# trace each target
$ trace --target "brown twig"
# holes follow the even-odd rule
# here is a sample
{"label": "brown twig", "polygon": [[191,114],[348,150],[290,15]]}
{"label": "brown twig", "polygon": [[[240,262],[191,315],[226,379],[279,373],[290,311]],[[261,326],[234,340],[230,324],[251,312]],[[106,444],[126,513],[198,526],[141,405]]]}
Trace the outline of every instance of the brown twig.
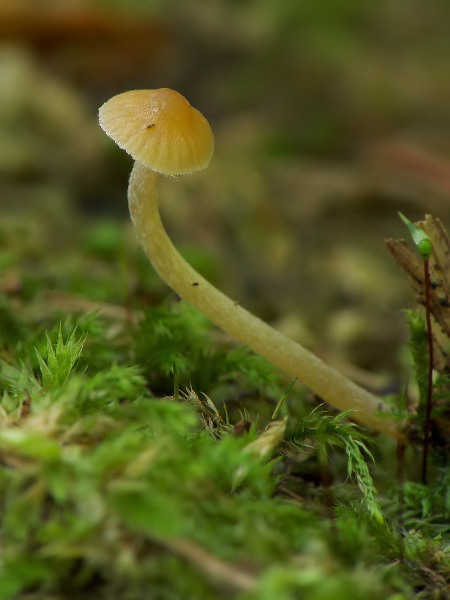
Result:
{"label": "brown twig", "polygon": [[430,282],[429,259],[424,259],[425,308],[426,314],[426,325],[428,345],[428,378],[427,385],[426,414],[424,428],[423,457],[422,464],[422,484],[427,485],[427,476],[428,458],[430,437],[431,423],[432,396],[433,388],[433,369],[434,363],[433,338],[430,309]]}
{"label": "brown twig", "polygon": [[[423,266],[423,261],[416,252],[409,247],[403,239],[387,239],[385,242],[388,249],[396,261],[408,275],[414,291],[420,303],[426,305],[425,290],[428,288],[430,312],[442,331],[444,338],[450,338],[450,250],[449,239],[441,221],[427,214],[424,219],[416,224],[426,232],[432,244],[433,252],[429,261],[429,272],[430,280],[429,285],[425,287],[425,276]],[[450,368],[450,358],[445,352],[437,341],[438,331],[434,331],[435,368],[441,372]]]}

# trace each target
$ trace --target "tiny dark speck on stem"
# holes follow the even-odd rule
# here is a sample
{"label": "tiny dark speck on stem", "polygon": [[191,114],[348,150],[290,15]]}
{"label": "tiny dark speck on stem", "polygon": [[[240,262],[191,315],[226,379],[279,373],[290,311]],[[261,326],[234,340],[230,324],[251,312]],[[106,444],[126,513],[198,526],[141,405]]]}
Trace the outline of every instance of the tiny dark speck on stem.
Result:
{"label": "tiny dark speck on stem", "polygon": [[193,287],[199,286],[199,283],[198,282],[194,282],[193,281],[192,286],[195,286]]}

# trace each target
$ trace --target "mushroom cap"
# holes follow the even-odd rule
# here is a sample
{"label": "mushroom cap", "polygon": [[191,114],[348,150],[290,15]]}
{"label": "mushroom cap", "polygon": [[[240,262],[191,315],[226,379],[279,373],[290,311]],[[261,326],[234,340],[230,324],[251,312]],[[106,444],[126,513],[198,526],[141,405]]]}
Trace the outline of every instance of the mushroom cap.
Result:
{"label": "mushroom cap", "polygon": [[137,90],[125,92],[115,96],[103,104],[99,110],[99,124],[106,134],[137,161],[155,171],[167,175],[188,174],[207,167],[213,153],[214,139],[211,128],[206,118],[197,110],[191,106],[184,96],[173,90],[166,88],[151,90]]}

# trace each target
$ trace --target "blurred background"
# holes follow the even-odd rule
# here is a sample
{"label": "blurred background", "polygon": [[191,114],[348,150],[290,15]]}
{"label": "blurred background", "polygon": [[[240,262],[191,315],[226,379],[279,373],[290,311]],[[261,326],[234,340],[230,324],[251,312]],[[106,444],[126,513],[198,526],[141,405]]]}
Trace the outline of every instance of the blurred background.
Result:
{"label": "blurred background", "polygon": [[19,309],[44,313],[53,303],[62,308],[84,301],[118,307],[159,304],[168,294],[137,246],[127,214],[126,191],[131,160],[104,135],[97,123],[97,108],[110,97],[127,89],[169,87],[179,91],[210,120],[216,139],[215,154],[209,169],[192,177],[162,181],[160,189],[163,219],[178,248],[204,275],[245,306],[335,364],[353,365],[363,378],[369,373],[396,375],[402,362],[400,349],[406,337],[401,309],[415,303],[407,281],[384,247],[384,237],[408,237],[396,213],[399,209],[414,221],[429,212],[450,223],[450,3],[446,0],[320,0],[313,2],[281,0],[0,0],[0,295]]}

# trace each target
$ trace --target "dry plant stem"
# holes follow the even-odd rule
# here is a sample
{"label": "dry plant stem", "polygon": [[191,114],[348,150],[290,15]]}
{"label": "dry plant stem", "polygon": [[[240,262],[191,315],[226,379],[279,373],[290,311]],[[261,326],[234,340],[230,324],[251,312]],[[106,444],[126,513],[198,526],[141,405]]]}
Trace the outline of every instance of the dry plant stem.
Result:
{"label": "dry plant stem", "polygon": [[[415,223],[425,231],[430,239],[433,250],[428,267],[431,287],[425,288],[423,264],[423,260],[416,251],[411,248],[403,240],[391,239],[386,240],[386,245],[396,261],[407,273],[414,290],[420,302],[425,303],[424,291],[428,289],[430,296],[430,311],[446,336],[450,338],[450,246],[447,234],[441,221],[427,214],[424,219]],[[450,363],[446,363],[449,368]]]}
{"label": "dry plant stem", "polygon": [[205,549],[192,541],[181,538],[170,538],[159,542],[167,548],[188,561],[201,572],[205,574],[213,581],[223,587],[230,588],[242,592],[252,592],[257,586],[257,579],[252,575],[231,564],[226,562],[210,553]]}
{"label": "dry plant stem", "polygon": [[179,254],[166,234],[159,214],[157,188],[158,174],[135,161],[129,180],[128,199],[131,216],[139,239],[152,265],[164,281],[181,297],[199,310],[216,325],[288,374],[297,378],[322,399],[341,411],[354,409],[353,417],[362,423],[395,439],[403,438],[398,424],[390,418],[377,416],[387,408],[378,397],[361,388],[306,349],[278,332],[219,291],[191,267]]}
{"label": "dry plant stem", "polygon": [[432,394],[432,388],[433,384],[432,380],[434,360],[433,345],[433,337],[431,321],[430,304],[430,281],[429,262],[427,258],[424,262],[425,305],[428,348],[429,361],[428,368],[427,396],[426,401],[426,414],[424,428],[424,436],[422,464],[422,482],[425,486],[427,482],[428,459],[429,449],[431,422]]}

